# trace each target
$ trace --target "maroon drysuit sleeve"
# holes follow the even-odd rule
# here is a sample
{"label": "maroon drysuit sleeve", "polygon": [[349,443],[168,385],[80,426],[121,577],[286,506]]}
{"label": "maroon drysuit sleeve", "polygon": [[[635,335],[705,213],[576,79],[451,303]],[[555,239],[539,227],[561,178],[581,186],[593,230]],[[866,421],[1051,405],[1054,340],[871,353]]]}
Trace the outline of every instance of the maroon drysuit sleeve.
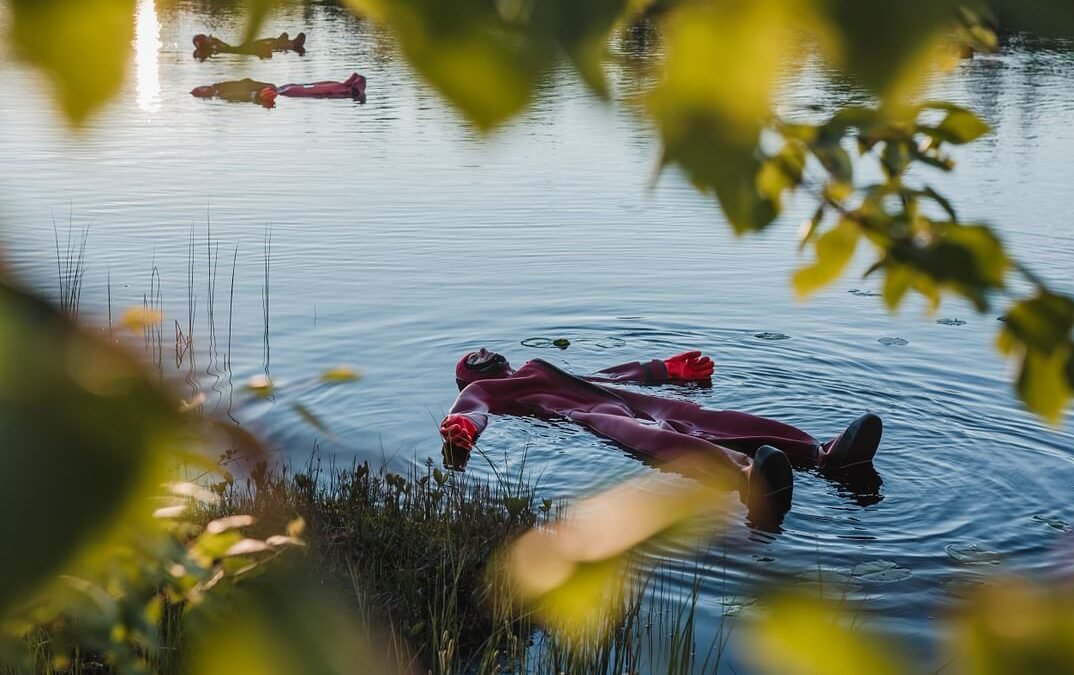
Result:
{"label": "maroon drysuit sleeve", "polygon": [[581,378],[591,382],[606,382],[610,383],[623,382],[633,382],[643,384],[661,384],[669,381],[666,367],[663,361],[658,358],[644,363],[638,362],[626,363],[604,369],[592,375]]}
{"label": "maroon drysuit sleeve", "polygon": [[449,415],[465,415],[476,425],[478,436],[487,427],[489,414],[501,415],[506,414],[525,414],[528,410],[518,402],[521,396],[534,393],[535,385],[534,378],[517,374],[513,377],[481,380],[472,383],[463,388],[449,412]]}

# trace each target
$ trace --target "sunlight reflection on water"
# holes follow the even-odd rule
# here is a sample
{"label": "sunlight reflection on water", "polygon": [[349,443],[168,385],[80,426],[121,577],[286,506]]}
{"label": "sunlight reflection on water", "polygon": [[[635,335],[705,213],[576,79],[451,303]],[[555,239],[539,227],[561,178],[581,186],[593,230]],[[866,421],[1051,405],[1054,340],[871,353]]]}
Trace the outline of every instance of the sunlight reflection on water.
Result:
{"label": "sunlight reflection on water", "polygon": [[160,39],[161,26],[157,16],[155,0],[138,0],[135,46],[136,77],[137,87],[137,101],[139,108],[147,112],[159,111],[161,87],[159,72],[159,52],[163,45]]}

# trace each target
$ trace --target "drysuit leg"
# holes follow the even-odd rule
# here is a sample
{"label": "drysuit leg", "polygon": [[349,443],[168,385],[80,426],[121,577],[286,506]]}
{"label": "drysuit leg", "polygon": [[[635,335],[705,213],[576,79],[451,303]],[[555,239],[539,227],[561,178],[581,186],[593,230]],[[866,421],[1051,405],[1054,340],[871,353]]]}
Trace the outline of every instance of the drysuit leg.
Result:
{"label": "drysuit leg", "polygon": [[[674,462],[688,471],[695,470],[702,478],[729,479],[740,480],[748,471],[753,462],[748,455],[726,448],[703,439],[666,428],[647,425],[628,415],[588,412],[573,412],[568,417],[599,435],[613,440],[629,449],[662,462]],[[713,475],[715,463],[715,473],[726,471],[728,475]]]}
{"label": "drysuit leg", "polygon": [[797,464],[813,465],[819,445],[817,440],[809,434],[791,425],[770,419],[732,410],[709,410],[687,401],[652,396],[631,391],[616,391],[636,416],[654,420],[683,434],[699,437],[718,445],[729,447],[752,456],[762,445],[770,445],[783,451],[791,461]]}
{"label": "drysuit leg", "polygon": [[783,451],[795,464],[811,464],[815,462],[820,444],[814,437],[798,428],[782,422],[732,410],[715,411],[700,408],[687,412],[685,421],[677,416],[667,422],[684,433],[695,433],[715,443],[724,444],[751,455],[762,445],[770,445]]}

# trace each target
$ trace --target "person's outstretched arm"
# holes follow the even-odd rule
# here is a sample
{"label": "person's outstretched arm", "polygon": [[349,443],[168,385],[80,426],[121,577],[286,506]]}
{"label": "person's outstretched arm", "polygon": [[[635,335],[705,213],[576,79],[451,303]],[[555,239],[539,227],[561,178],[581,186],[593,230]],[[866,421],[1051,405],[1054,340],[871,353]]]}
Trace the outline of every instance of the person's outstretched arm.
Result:
{"label": "person's outstretched arm", "polygon": [[530,382],[525,378],[502,378],[476,381],[463,388],[449,412],[440,425],[440,432],[446,444],[462,450],[471,450],[479,434],[487,427],[489,414],[505,414],[511,410],[519,397],[527,388]]}
{"label": "person's outstretched arm", "polygon": [[660,384],[670,382],[705,381],[710,380],[714,371],[713,360],[699,351],[689,351],[664,359],[656,359],[646,362],[631,362],[607,368],[583,379],[593,382],[630,382],[642,384]]}

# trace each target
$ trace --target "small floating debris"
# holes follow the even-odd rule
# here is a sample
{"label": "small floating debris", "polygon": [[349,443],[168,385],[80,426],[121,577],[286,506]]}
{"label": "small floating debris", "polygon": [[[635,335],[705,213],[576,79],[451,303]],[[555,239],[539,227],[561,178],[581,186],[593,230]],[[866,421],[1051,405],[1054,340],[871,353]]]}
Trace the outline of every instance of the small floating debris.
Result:
{"label": "small floating debris", "polygon": [[851,570],[851,577],[865,582],[878,583],[891,583],[905,580],[912,576],[911,570],[893,561],[880,559],[866,562],[854,566]]}
{"label": "small floating debris", "polygon": [[247,389],[259,397],[263,398],[267,398],[273,394],[275,387],[273,383],[267,374],[259,374],[250,378],[247,383]]}
{"label": "small floating debris", "polygon": [[524,339],[519,343],[523,346],[537,348],[553,348],[553,341],[552,339],[540,337],[530,338]]}
{"label": "small floating debris", "polygon": [[520,345],[528,347],[546,349],[566,349],[572,345],[592,346],[601,349],[611,349],[621,347],[627,343],[624,339],[612,336],[602,337],[583,337],[572,340],[565,338],[532,337],[520,341]]}
{"label": "small floating debris", "polygon": [[910,343],[906,340],[898,337],[883,337],[878,339],[879,343],[886,346],[904,346]]}
{"label": "small floating debris", "polygon": [[327,369],[321,375],[322,381],[332,383],[341,383],[352,382],[360,379],[359,373],[351,367],[342,365]]}
{"label": "small floating debris", "polygon": [[846,570],[842,570],[826,568],[820,568],[803,571],[794,576],[793,582],[797,586],[824,590],[826,592],[830,590],[839,593],[853,593],[862,590],[861,580],[851,576]]}
{"label": "small floating debris", "polygon": [[1052,529],[1061,532],[1068,533],[1072,530],[1071,526],[1062,519],[1056,516],[1043,514],[1038,514],[1031,517],[1034,521],[1045,524]]}
{"label": "small floating debris", "polygon": [[997,321],[1006,322],[1008,321],[1008,317],[1006,315],[1002,315],[997,317]]}
{"label": "small floating debris", "polygon": [[960,578],[947,579],[940,582],[942,589],[949,595],[956,598],[966,599],[977,592],[986,585],[985,579],[981,577],[964,577]]}
{"label": "small floating debris", "polygon": [[880,297],[882,294],[874,291],[854,288],[847,291],[849,293],[856,296],[861,297]]}
{"label": "small floating debris", "polygon": [[954,318],[941,318],[936,321],[937,324],[951,326],[961,326],[966,324],[965,320]]}
{"label": "small floating debris", "polygon": [[998,564],[1001,560],[1000,553],[984,549],[974,542],[970,544],[950,544],[945,547],[946,553],[953,559],[958,562],[969,565],[993,565]]}
{"label": "small floating debris", "polygon": [[783,333],[775,332],[763,332],[754,334],[755,338],[766,340],[783,340],[790,339],[790,336]]}
{"label": "small floating debris", "polygon": [[719,596],[712,599],[712,602],[721,607],[723,616],[731,617],[736,616],[757,606],[757,599],[752,597],[742,596]]}

